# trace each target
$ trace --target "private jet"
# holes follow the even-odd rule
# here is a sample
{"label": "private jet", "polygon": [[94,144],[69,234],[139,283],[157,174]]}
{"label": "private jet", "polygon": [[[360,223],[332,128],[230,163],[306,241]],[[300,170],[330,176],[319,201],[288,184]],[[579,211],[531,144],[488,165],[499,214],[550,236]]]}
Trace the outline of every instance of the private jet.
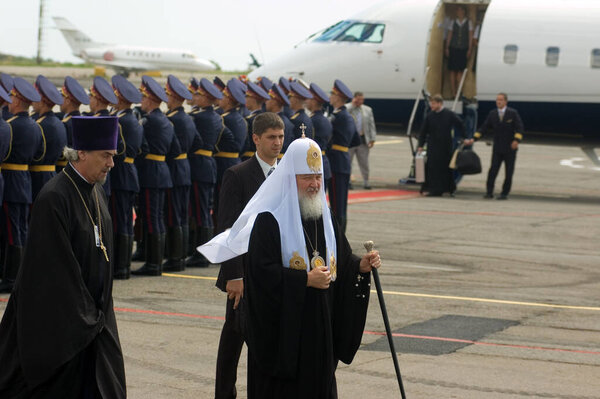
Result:
{"label": "private jet", "polygon": [[188,50],[165,48],[157,48],[134,46],[105,44],[96,42],[79,30],[64,17],[53,17],[56,25],[63,35],[72,50],[73,54],[89,63],[112,68],[117,73],[126,76],[131,72],[167,70],[177,70],[195,72],[215,71],[217,67],[210,61],[201,59]]}

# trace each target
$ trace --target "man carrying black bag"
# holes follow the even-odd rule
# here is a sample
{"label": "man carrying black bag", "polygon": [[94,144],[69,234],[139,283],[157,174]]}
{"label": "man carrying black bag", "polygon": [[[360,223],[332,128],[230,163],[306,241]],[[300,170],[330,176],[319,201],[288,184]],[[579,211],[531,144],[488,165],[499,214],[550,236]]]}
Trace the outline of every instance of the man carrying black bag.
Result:
{"label": "man carrying black bag", "polygon": [[[497,198],[499,200],[506,200],[511,188],[518,146],[523,137],[522,133],[524,129],[522,121],[518,112],[514,109],[507,106],[507,95],[504,93],[498,93],[496,100],[497,109],[490,112],[478,132],[475,133],[474,140],[478,140],[485,134],[491,133],[494,135],[492,161],[488,174],[484,198],[489,199],[493,198],[494,184],[502,162],[505,162],[505,178],[501,193]],[[469,143],[465,142],[465,145],[471,144],[473,140],[469,140]]]}

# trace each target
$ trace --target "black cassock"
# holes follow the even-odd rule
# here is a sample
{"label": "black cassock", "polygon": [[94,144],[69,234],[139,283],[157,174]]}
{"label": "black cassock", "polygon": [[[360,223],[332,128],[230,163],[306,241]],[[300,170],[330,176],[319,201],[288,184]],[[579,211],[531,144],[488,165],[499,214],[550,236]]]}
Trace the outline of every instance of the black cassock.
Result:
{"label": "black cassock", "polygon": [[421,191],[426,191],[434,195],[440,195],[446,192],[453,193],[456,188],[452,172],[449,166],[453,153],[453,148],[452,127],[456,128],[455,134],[463,134],[464,130],[464,124],[456,114],[450,110],[444,108],[439,112],[433,111],[429,112],[424,122],[419,136],[418,147],[423,147],[427,142],[427,160],[425,174],[425,182],[423,183]]}
{"label": "black cassock", "polygon": [[[248,362],[248,399],[281,398],[337,398],[337,389],[334,375],[338,360],[350,364],[359,347],[365,323],[370,291],[370,273],[359,273],[360,258],[352,254],[350,246],[345,236],[334,221],[337,250],[337,280],[324,290],[307,287],[307,271],[282,267],[282,262],[279,226],[272,214],[264,212],[258,215],[251,235],[247,257],[246,290]],[[322,219],[303,222],[308,237],[315,246],[315,227],[318,239],[317,250],[325,258],[325,242]],[[307,252],[313,254],[307,239]]]}
{"label": "black cassock", "polygon": [[[96,224],[97,212],[93,186],[81,178],[70,164],[64,170],[46,184],[37,198],[32,210],[28,240],[22,265],[0,326],[0,398],[101,398],[120,399],[126,397],[124,366],[112,301],[112,262],[107,262],[101,249],[96,244],[93,225],[73,184],[64,173],[68,173],[77,185]],[[112,225],[102,186],[96,184],[102,221],[102,239],[107,248],[107,256],[112,260]]]}

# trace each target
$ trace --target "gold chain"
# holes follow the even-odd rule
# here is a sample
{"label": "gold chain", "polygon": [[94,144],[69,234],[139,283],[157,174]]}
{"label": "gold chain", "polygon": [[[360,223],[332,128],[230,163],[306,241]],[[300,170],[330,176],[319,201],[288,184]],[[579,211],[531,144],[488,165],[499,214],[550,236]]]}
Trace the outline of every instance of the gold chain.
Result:
{"label": "gold chain", "polygon": [[[100,247],[104,254],[106,260],[108,263],[109,259],[107,253],[107,251],[102,239],[102,226],[100,210],[98,196],[95,184],[93,187],[97,207],[98,227],[98,232]],[[67,176],[75,188],[83,204],[91,222],[94,228],[96,228],[96,224],[94,223],[93,218],[85,201],[77,185],[73,179],[66,171],[66,169],[63,169],[63,173]]]}
{"label": "gold chain", "polygon": [[312,251],[313,256],[317,256],[319,254],[317,250],[318,243],[317,232],[318,234],[317,223],[315,219],[315,246],[313,246],[311,241],[306,230],[303,225],[303,229],[310,246],[313,251],[313,253]]}

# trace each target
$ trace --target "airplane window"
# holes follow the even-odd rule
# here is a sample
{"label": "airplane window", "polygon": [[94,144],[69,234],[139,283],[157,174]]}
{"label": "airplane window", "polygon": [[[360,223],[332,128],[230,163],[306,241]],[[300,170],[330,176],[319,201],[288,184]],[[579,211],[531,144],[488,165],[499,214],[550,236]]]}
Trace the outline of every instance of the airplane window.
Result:
{"label": "airplane window", "polygon": [[593,49],[591,53],[591,67],[594,68],[600,68],[600,49]]}
{"label": "airplane window", "polygon": [[317,37],[314,41],[329,41],[333,40],[350,25],[354,22],[352,21],[341,21],[326,29],[321,35]]}
{"label": "airplane window", "polygon": [[515,64],[517,60],[518,47],[517,45],[509,44],[504,47],[504,54],[503,59],[504,63],[509,64]]}
{"label": "airplane window", "polygon": [[559,47],[548,47],[546,53],[546,65],[549,66],[557,66],[559,61],[559,54],[560,52]]}
{"label": "airplane window", "polygon": [[381,24],[361,23],[355,23],[333,40],[340,41],[365,42],[372,43],[382,43],[385,25]]}

